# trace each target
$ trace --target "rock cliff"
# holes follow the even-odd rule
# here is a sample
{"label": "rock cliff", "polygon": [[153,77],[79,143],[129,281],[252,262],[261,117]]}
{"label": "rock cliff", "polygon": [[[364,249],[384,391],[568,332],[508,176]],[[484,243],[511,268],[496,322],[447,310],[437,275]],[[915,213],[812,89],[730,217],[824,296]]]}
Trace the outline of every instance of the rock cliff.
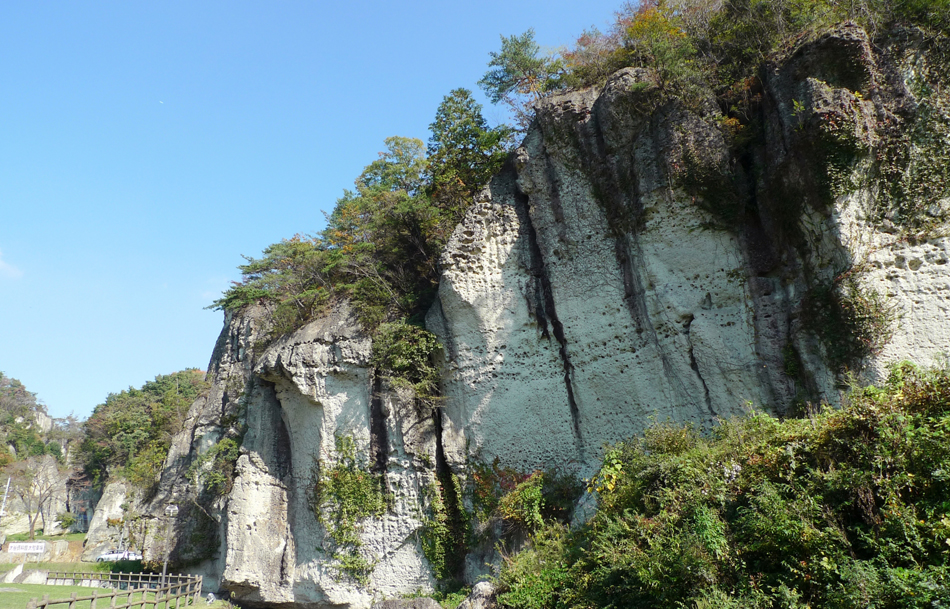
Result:
{"label": "rock cliff", "polygon": [[[443,343],[441,401],[431,410],[372,369],[372,342],[343,302],[324,317],[265,346],[260,339],[268,311],[253,307],[228,317],[209,367],[212,393],[192,406],[186,430],[174,441],[157,494],[140,508],[150,521],[147,559],[191,565],[243,603],[263,606],[368,607],[373,600],[432,588],[437,571],[426,557],[426,543],[450,485],[466,490],[472,463],[496,463],[524,472],[549,468],[587,477],[597,468],[603,445],[640,433],[652,420],[692,421],[703,427],[754,407],[783,416],[812,401],[839,402],[844,366],[874,380],[892,361],[908,358],[927,365],[950,349],[946,304],[950,247],[941,232],[944,210],[933,209],[926,230],[896,226],[894,211],[880,208],[871,155],[891,122],[912,123],[920,106],[918,82],[929,74],[912,33],[885,47],[872,45],[861,29],[847,26],[809,43],[750,84],[752,122],[736,126],[711,97],[691,103],[664,99],[637,68],[616,72],[603,86],[544,99],[523,143],[466,214],[444,252],[438,297],[425,322]],[[333,474],[379,477],[387,507],[357,521],[353,543],[341,543],[340,503],[325,502]],[[491,551],[471,554],[464,574],[471,579],[491,556]],[[180,506],[176,518],[163,516],[169,503]]]}

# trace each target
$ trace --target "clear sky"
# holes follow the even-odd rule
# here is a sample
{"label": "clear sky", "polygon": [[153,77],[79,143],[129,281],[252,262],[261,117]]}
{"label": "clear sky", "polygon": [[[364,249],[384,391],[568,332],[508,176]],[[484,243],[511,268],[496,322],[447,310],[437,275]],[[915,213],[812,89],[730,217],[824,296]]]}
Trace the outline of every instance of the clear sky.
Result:
{"label": "clear sky", "polygon": [[323,216],[393,134],[428,139],[428,127],[443,96],[458,86],[474,90],[492,124],[504,120],[505,112],[486,103],[476,85],[501,35],[519,34],[532,26],[541,45],[568,45],[590,26],[606,27],[622,0],[480,0],[476,2],[320,2],[303,0],[114,2],[5,0],[0,11],[0,371],[20,380],[58,417],[73,412],[84,419],[109,394],[189,366],[205,369],[222,324],[222,313],[205,309],[238,275],[241,254],[255,256],[269,244],[298,233],[312,234],[324,227]]}

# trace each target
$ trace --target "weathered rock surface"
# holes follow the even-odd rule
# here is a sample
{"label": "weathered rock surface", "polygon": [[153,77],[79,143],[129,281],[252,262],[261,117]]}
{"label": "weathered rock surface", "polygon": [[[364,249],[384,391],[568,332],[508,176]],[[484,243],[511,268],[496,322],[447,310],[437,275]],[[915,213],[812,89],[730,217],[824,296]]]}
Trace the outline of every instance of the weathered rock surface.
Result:
{"label": "weathered rock surface", "polygon": [[[374,598],[392,597],[431,587],[434,582],[420,550],[418,535],[424,491],[433,484],[433,473],[424,464],[435,460],[435,431],[432,414],[387,388],[369,364],[371,344],[343,302],[330,315],[274,342],[254,359],[251,355],[263,311],[232,318],[222,335],[210,373],[215,384],[207,400],[192,408],[193,431],[188,438],[177,438],[167,463],[182,465],[167,472],[151,512],[157,516],[168,501],[188,508],[189,517],[179,515],[173,524],[175,545],[171,552],[174,563],[204,559],[198,568],[243,604],[293,604],[297,606],[369,606]],[[339,570],[333,556],[335,548],[310,504],[319,465],[334,462],[336,437],[351,437],[360,456],[372,455],[372,468],[384,477],[389,507],[384,517],[364,523],[360,553],[375,564],[369,584],[361,585]],[[229,432],[218,422],[232,412],[246,427],[228,493],[207,500],[181,472]],[[205,530],[187,529],[198,505],[211,518]],[[162,547],[156,530],[154,548]],[[155,552],[145,558],[160,559]]]}
{"label": "weathered rock surface", "polygon": [[122,523],[127,513],[122,506],[127,505],[130,488],[129,484],[123,480],[117,479],[107,483],[98,502],[86,536],[86,541],[81,558],[84,561],[95,561],[98,556],[114,548],[125,548],[125,542]]}
{"label": "weathered rock surface", "polygon": [[[710,100],[695,104],[661,100],[638,69],[620,70],[599,90],[584,90],[544,100],[521,147],[458,225],[444,254],[438,298],[426,321],[444,345],[442,401],[434,413],[388,385],[371,367],[371,342],[343,302],[322,318],[266,346],[260,343],[268,312],[258,306],[228,317],[209,367],[212,392],[192,406],[184,432],[175,437],[157,495],[141,510],[149,521],[146,559],[159,561],[165,553],[248,606],[371,607],[374,601],[433,588],[433,570],[422,553],[425,520],[435,482],[452,472],[464,487],[468,466],[477,461],[531,471],[539,467],[588,475],[597,467],[603,445],[640,433],[653,420],[693,421],[701,427],[754,407],[782,415],[805,401],[839,402],[839,370],[830,362],[825,336],[807,321],[808,296],[849,274],[862,286],[875,289],[904,315],[885,349],[851,365],[873,380],[893,361],[909,357],[925,365],[950,349],[946,310],[948,243],[944,237],[899,237],[871,212],[868,183],[830,197],[816,143],[830,123],[841,124],[856,150],[871,143],[883,120],[911,110],[913,99],[897,60],[873,49],[862,30],[846,27],[812,43],[766,73],[756,91],[763,140],[742,159],[734,158],[719,106]],[[367,582],[343,574],[324,521],[315,516],[311,501],[316,473],[335,462],[337,437],[349,437],[370,469],[383,477],[389,505],[385,515],[361,522],[359,556],[373,565]],[[221,466],[226,482],[216,487],[207,482],[225,441],[241,444],[236,461]],[[495,559],[490,545],[471,555],[464,573],[471,581]],[[696,172],[721,177],[719,191],[688,179]],[[469,604],[482,607],[492,596],[485,589]],[[170,502],[181,508],[174,520],[162,515]]]}
{"label": "weathered rock surface", "polygon": [[[884,77],[896,69],[891,58],[875,56],[863,31],[849,25],[814,42],[765,77],[760,110],[766,137],[749,173],[761,176],[754,183],[741,167],[729,169],[730,155],[717,106],[688,107],[677,101],[651,108],[651,93],[639,70],[627,68],[613,75],[602,91],[586,90],[541,101],[536,120],[511,164],[496,178],[453,235],[445,253],[438,301],[427,321],[445,345],[445,435],[466,451],[449,455],[457,467],[475,456],[488,463],[494,459],[527,470],[555,465],[588,474],[597,466],[601,445],[638,434],[653,420],[691,421],[703,426],[754,407],[782,415],[804,400],[839,402],[838,379],[818,332],[806,326],[805,302],[812,290],[853,272],[860,285],[876,290],[902,318],[885,350],[860,363],[870,381],[879,379],[890,362],[908,358],[926,365],[950,350],[950,333],[946,332],[947,239],[939,235],[909,244],[870,220],[868,186],[824,199],[814,143],[825,123],[841,123],[857,146],[870,143],[881,122],[911,95],[903,80]],[[717,199],[684,185],[690,165],[734,175],[739,184]],[[715,214],[717,206],[743,210],[732,219]],[[805,100],[806,110],[795,111],[793,101]],[[803,127],[798,114],[811,116]]]}
{"label": "weathered rock surface", "polygon": [[622,109],[638,107],[635,70],[617,73],[601,94],[587,90],[548,101],[538,109],[538,118],[508,171],[493,182],[489,199],[477,204],[456,231],[446,251],[438,304],[428,320],[446,346],[446,434],[466,438],[469,454],[454,454],[452,461],[460,464],[476,454],[489,463],[496,457],[525,470],[556,465],[588,473],[598,460],[603,443],[619,441],[642,430],[652,417],[710,424],[714,418],[739,414],[747,402],[772,405],[774,394],[789,394],[791,382],[763,370],[763,349],[781,349],[781,345],[759,344],[755,323],[756,310],[745,285],[744,252],[739,238],[729,232],[703,229],[711,218],[684,193],[669,190],[668,165],[687,144],[723,156],[725,143],[711,121],[673,109],[647,116]]}
{"label": "weathered rock surface", "polygon": [[457,609],[496,609],[497,606],[495,586],[485,580],[474,585],[472,591],[466,599],[459,605]]}

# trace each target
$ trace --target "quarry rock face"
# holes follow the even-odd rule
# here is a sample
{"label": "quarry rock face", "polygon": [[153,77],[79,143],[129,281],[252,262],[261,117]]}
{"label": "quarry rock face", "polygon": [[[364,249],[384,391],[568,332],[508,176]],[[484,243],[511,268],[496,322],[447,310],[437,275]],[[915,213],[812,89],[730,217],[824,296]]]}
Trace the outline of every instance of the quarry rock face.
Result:
{"label": "quarry rock face", "polygon": [[[621,69],[603,86],[544,99],[537,107],[538,116],[506,166],[469,209],[442,256],[442,277],[426,326],[439,337],[442,398],[437,409],[424,406],[372,368],[372,343],[344,301],[335,306],[324,317],[267,344],[262,343],[268,312],[262,306],[229,315],[208,371],[213,384],[209,397],[196,401],[174,442],[157,492],[142,508],[151,522],[149,561],[170,557],[248,606],[370,607],[374,602],[432,588],[436,572],[422,550],[434,497],[450,476],[464,489],[472,463],[495,463],[529,473],[539,468],[589,476],[597,469],[604,445],[641,433],[652,421],[694,422],[700,428],[756,408],[782,416],[808,402],[840,403],[842,364],[819,323],[829,318],[820,296],[848,285],[864,296],[872,293],[892,316],[890,341],[870,346],[848,365],[869,380],[880,380],[890,362],[911,359],[926,366],[947,352],[948,241],[937,231],[909,236],[888,226],[874,207],[861,153],[873,145],[883,121],[913,114],[914,98],[907,84],[913,49],[896,57],[873,51],[863,30],[847,26],[806,45],[752,86],[761,136],[747,154],[737,159],[720,107],[711,98],[690,103],[662,99],[641,69]],[[331,534],[333,517],[314,492],[323,474],[346,461],[341,447],[352,446],[367,475],[379,476],[386,496],[384,513],[360,520],[356,550],[341,549]],[[850,188],[829,186],[825,143],[829,125],[842,126],[844,136],[826,145],[847,146],[855,160],[846,166]],[[496,558],[490,550],[470,555],[464,574],[471,580]],[[370,566],[363,579],[342,568],[343,559],[358,557]],[[162,514],[172,502],[181,509],[174,519]],[[230,446],[235,460],[219,460]],[[220,484],[210,475],[227,470]]]}
{"label": "quarry rock face", "polygon": [[782,345],[762,344],[757,334],[755,302],[749,297],[742,241],[728,231],[705,228],[711,218],[685,193],[669,189],[669,166],[688,144],[722,157],[725,143],[712,121],[670,108],[646,115],[622,110],[640,105],[635,70],[615,74],[602,93],[588,90],[546,101],[508,172],[495,180],[485,201],[476,204],[451,239],[445,255],[438,305],[429,319],[446,348],[446,433],[467,438],[470,453],[453,455],[459,464],[475,453],[490,463],[496,456],[525,470],[561,465],[589,475],[600,459],[603,443],[620,441],[642,430],[652,417],[710,425],[715,418],[740,414],[747,402],[781,408],[791,383],[762,365]]}
{"label": "quarry rock face", "polygon": [[[436,445],[433,412],[417,410],[411,398],[389,389],[384,380],[375,377],[369,361],[372,345],[344,302],[331,313],[253,354],[263,311],[255,310],[231,318],[222,335],[209,373],[215,382],[209,397],[192,408],[193,431],[174,443],[160,489],[150,508],[160,522],[164,503],[176,503],[182,509],[172,523],[172,562],[193,563],[187,570],[211,577],[211,588],[228,590],[234,599],[247,604],[293,604],[297,606],[369,606],[373,600],[430,588],[435,583],[419,548],[418,532],[425,493],[432,485]],[[330,467],[338,460],[337,438],[351,439],[359,457],[373,454],[372,473],[380,476],[387,493],[385,514],[361,524],[359,553],[373,563],[371,579],[362,585],[338,568],[337,545],[328,536],[326,522],[318,520],[311,502],[320,467]],[[220,421],[244,426],[240,450],[229,486],[210,498],[201,487],[200,454],[209,452],[231,433]],[[152,531],[155,549],[162,548],[160,525]],[[204,512],[206,523],[196,527],[192,521]],[[146,555],[146,560],[161,560],[160,554]]]}

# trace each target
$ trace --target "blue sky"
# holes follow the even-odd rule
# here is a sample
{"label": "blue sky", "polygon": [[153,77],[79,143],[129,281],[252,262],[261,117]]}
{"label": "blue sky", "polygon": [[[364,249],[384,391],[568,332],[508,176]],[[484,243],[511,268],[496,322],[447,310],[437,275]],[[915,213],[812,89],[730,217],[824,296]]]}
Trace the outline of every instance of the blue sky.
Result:
{"label": "blue sky", "polygon": [[311,234],[323,228],[323,215],[393,134],[428,139],[428,127],[443,96],[457,86],[474,89],[490,122],[505,120],[504,112],[487,104],[476,85],[501,35],[519,34],[532,26],[541,45],[568,45],[589,26],[605,27],[622,1],[493,0],[474,2],[373,2],[325,3],[297,1],[69,2],[7,0],[0,11],[0,371],[20,380],[44,402],[53,416],[86,416],[109,394],[183,368],[206,368],[223,316],[205,309],[238,275],[241,254],[256,256],[269,244],[298,233]]}

